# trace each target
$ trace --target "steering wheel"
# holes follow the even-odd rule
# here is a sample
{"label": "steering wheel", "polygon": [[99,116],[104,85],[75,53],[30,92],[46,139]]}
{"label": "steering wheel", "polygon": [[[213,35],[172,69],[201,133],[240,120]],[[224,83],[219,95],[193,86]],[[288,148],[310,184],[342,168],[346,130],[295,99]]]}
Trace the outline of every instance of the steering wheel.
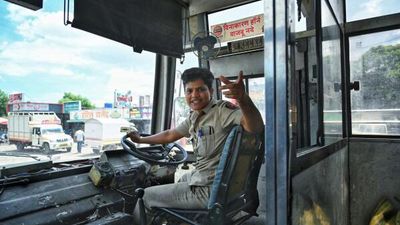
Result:
{"label": "steering wheel", "polygon": [[[180,145],[176,143],[171,143],[164,145],[166,146],[158,145],[147,147],[137,148],[133,142],[129,139],[127,135],[126,135],[121,138],[121,144],[124,150],[125,150],[132,155],[138,158],[147,162],[162,165],[177,165],[182,163],[186,161],[188,155],[185,149]],[[179,151],[175,151],[175,147]]]}

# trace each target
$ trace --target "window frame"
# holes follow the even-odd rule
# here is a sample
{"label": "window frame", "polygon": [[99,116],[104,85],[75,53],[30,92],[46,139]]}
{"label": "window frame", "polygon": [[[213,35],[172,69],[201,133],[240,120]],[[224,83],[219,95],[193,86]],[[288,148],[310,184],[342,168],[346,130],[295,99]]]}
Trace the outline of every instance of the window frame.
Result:
{"label": "window frame", "polygon": [[[292,162],[292,166],[290,169],[290,175],[295,176],[296,175],[334,153],[344,148],[347,144],[347,138],[348,134],[346,130],[347,118],[346,112],[347,108],[346,95],[347,97],[346,84],[347,70],[345,70],[347,64],[345,60],[346,55],[346,50],[344,36],[344,27],[337,18],[329,0],[324,0],[327,7],[335,22],[333,26],[337,26],[339,30],[340,52],[340,62],[341,82],[340,87],[342,91],[341,99],[342,123],[342,137],[329,143],[325,143],[325,136],[324,113],[324,95],[323,50],[322,45],[323,41],[323,29],[327,29],[322,27],[322,3],[319,1],[314,1],[315,7],[314,11],[315,19],[315,29],[297,33],[295,34],[295,38],[306,38],[314,36],[316,40],[316,52],[317,88],[318,121],[318,128],[317,143],[318,144],[300,147],[292,140],[290,144],[290,157]],[[290,68],[290,77],[295,72],[294,68]],[[310,126],[310,120],[309,123],[305,126]]]}
{"label": "window frame", "polygon": [[353,37],[371,34],[400,29],[400,23],[395,21],[400,21],[400,11],[399,13],[370,18],[361,20],[353,21],[346,23],[346,27],[344,35],[345,44],[346,52],[345,51],[346,57],[345,66],[347,76],[346,77],[346,106],[347,116],[346,114],[347,125],[346,129],[349,137],[359,138],[388,139],[386,138],[395,139],[400,139],[400,135],[387,135],[365,134],[353,134],[352,130],[351,93],[351,87],[352,83],[350,75],[350,38]]}

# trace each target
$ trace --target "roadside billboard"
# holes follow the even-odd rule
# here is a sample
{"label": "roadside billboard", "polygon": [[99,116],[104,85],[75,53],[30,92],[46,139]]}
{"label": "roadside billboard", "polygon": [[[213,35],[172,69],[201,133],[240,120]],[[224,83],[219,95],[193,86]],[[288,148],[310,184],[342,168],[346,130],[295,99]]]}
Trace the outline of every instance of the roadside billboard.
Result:
{"label": "roadside billboard", "polygon": [[133,98],[131,94],[131,91],[125,92],[127,93],[123,93],[119,91],[115,90],[114,95],[114,107],[117,108],[130,108],[132,103]]}
{"label": "roadside billboard", "polygon": [[82,109],[81,105],[81,101],[70,101],[68,102],[64,102],[64,113],[68,113],[72,111],[78,111]]}
{"label": "roadside billboard", "polygon": [[21,103],[16,103],[12,104],[12,110],[10,110],[14,112],[21,111],[49,111],[49,104],[43,103],[35,103],[23,102],[19,102]]}
{"label": "roadside billboard", "polygon": [[16,94],[11,94],[9,95],[9,99],[8,104],[18,103],[23,101],[23,93],[14,93]]}
{"label": "roadside billboard", "polygon": [[89,119],[95,118],[116,118],[129,119],[130,117],[129,113],[129,109],[119,108],[113,108],[111,109],[97,109],[89,110],[71,111],[69,112],[70,116],[70,120],[72,120],[68,122],[83,122]]}
{"label": "roadside billboard", "polygon": [[25,102],[18,102],[20,103],[7,104],[7,112],[12,112],[31,111],[36,111],[36,112],[40,111],[44,112],[45,111],[49,111],[57,113],[57,114],[62,113],[63,106],[62,104],[54,103],[45,103]]}

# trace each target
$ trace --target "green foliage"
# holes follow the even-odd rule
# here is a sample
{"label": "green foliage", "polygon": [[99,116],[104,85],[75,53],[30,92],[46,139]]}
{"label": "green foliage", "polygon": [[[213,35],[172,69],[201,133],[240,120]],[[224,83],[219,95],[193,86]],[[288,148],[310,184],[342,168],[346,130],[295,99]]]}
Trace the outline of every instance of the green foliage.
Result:
{"label": "green foliage", "polygon": [[76,95],[72,93],[68,92],[65,92],[63,98],[58,101],[61,104],[65,102],[74,101],[81,101],[82,109],[94,109],[95,107],[95,105],[90,102],[87,98],[80,95]]}
{"label": "green foliage", "polygon": [[363,55],[364,61],[364,66],[366,66],[366,72],[371,73],[378,72],[387,77],[400,78],[400,44],[396,45],[384,46],[379,46],[372,48],[367,52]]}
{"label": "green foliage", "polygon": [[7,116],[6,110],[7,104],[9,100],[8,96],[4,91],[0,90],[0,116],[4,117]]}
{"label": "green foliage", "polygon": [[353,99],[353,107],[360,109],[383,109],[398,108],[400,104],[400,93],[399,89],[400,85],[400,44],[395,45],[381,46],[373,47],[362,55],[359,62],[357,64],[361,66],[353,66],[353,79],[361,81],[360,99]]}

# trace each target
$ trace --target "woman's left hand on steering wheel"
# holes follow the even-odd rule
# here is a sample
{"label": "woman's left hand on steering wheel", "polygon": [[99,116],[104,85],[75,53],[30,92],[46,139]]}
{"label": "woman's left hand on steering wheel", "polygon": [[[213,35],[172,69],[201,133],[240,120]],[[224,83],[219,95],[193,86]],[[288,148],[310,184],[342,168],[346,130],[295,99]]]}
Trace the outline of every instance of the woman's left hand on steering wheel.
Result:
{"label": "woman's left hand on steering wheel", "polygon": [[135,131],[131,131],[133,132],[130,132],[126,135],[135,143],[140,143],[141,136],[140,136],[139,132]]}

